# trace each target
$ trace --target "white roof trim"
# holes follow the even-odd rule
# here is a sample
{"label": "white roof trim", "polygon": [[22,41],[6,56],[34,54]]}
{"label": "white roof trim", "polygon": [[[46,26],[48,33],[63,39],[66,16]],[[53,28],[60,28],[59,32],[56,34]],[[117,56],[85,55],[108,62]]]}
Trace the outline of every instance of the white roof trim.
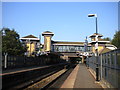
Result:
{"label": "white roof trim", "polygon": [[117,47],[113,45],[109,44],[107,44],[106,46],[107,48],[114,47],[112,48],[117,49]]}
{"label": "white roof trim", "polygon": [[19,39],[28,40],[41,40],[38,38],[21,38]]}
{"label": "white roof trim", "polygon": [[105,47],[112,50],[115,50],[117,48],[113,47]]}
{"label": "white roof trim", "polygon": [[[80,46],[84,46],[84,44],[51,44],[54,45],[73,45]],[[92,45],[87,45],[90,46]]]}
{"label": "white roof trim", "polygon": [[41,33],[44,34],[55,34],[53,33]]}
{"label": "white roof trim", "polygon": [[[111,41],[98,41],[99,42],[105,42],[109,43]],[[92,42],[89,43],[95,42],[97,41],[90,41]]]}
{"label": "white roof trim", "polygon": [[[103,35],[99,34],[98,37],[103,37]],[[94,36],[92,35],[97,36],[93,34],[92,34],[88,37]]]}

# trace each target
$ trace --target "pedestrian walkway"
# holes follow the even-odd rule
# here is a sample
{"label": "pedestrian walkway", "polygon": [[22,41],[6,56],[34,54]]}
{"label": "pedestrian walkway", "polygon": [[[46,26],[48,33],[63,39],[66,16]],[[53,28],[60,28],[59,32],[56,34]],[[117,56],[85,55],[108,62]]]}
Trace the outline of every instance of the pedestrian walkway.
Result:
{"label": "pedestrian walkway", "polygon": [[100,83],[95,83],[95,79],[94,78],[91,74],[87,68],[84,64],[80,64],[76,66],[76,67],[68,77],[64,83],[63,84],[61,88],[98,88],[96,89],[100,88],[100,90],[102,90],[102,87],[98,84]]}
{"label": "pedestrian walkway", "polygon": [[94,78],[88,70],[86,66],[84,64],[80,64],[79,67],[79,68],[76,78],[74,85],[74,88],[100,88],[102,87],[98,84],[100,83],[95,83],[95,79]]}

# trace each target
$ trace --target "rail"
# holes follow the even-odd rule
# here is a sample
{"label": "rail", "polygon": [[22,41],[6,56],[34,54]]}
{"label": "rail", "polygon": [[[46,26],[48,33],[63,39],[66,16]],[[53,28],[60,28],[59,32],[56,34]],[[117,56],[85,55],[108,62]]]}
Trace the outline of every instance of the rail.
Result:
{"label": "rail", "polygon": [[2,75],[3,86],[2,88],[6,90],[9,89],[21,89],[25,88],[30,85],[31,85],[36,82],[37,82],[42,79],[49,76],[50,75],[51,75],[63,69],[64,69],[64,68],[66,65],[69,66],[68,64],[64,63],[61,64],[51,65],[47,67],[46,66],[44,67],[43,65],[43,67],[30,70],[28,69],[29,70],[13,73],[12,74],[10,73],[11,74]]}

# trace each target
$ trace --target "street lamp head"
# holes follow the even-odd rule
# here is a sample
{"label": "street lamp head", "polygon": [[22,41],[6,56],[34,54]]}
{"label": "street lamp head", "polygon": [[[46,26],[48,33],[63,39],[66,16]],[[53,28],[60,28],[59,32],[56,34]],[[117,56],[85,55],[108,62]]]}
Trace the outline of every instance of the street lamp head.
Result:
{"label": "street lamp head", "polygon": [[88,14],[88,17],[97,17],[97,14]]}

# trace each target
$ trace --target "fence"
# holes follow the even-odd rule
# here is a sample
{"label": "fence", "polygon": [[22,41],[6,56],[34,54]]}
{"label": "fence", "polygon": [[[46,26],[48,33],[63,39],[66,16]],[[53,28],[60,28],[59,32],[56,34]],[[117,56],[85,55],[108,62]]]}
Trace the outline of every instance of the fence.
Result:
{"label": "fence", "polygon": [[36,57],[32,57],[18,56],[7,56],[5,60],[5,56],[2,57],[2,66],[3,70],[6,69],[16,68],[23,67],[35,66],[39,66],[48,65],[62,63],[66,61],[62,59],[61,59],[59,55],[41,55],[43,56]]}
{"label": "fence", "polygon": [[[99,56],[98,57],[99,71],[99,78],[102,82],[102,79],[108,87],[120,88],[120,49],[116,49],[118,50],[109,51],[111,52],[104,53]],[[96,57],[94,56],[86,59],[88,65],[91,70],[92,68],[93,73],[96,74],[96,62],[97,64],[96,59]]]}

